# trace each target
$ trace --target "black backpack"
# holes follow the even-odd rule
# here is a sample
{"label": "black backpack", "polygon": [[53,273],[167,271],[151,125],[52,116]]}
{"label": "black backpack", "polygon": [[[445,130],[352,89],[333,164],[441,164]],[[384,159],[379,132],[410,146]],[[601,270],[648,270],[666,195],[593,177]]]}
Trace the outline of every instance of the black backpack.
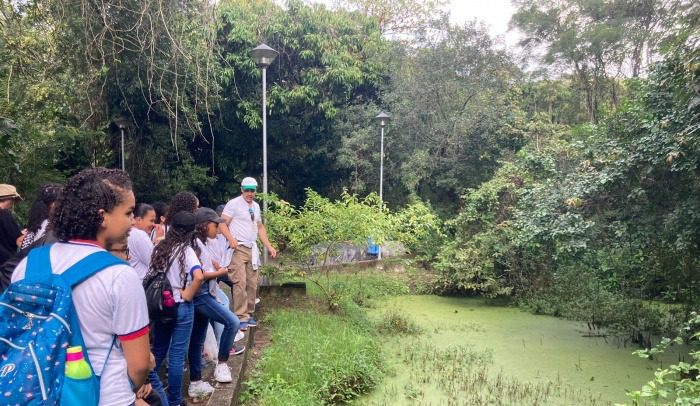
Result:
{"label": "black backpack", "polygon": [[174,302],[173,289],[167,277],[167,273],[177,255],[174,255],[165,268],[166,269],[151,270],[145,277],[143,281],[143,285],[145,292],[150,321],[158,321],[164,323],[173,322],[177,317],[177,306]]}

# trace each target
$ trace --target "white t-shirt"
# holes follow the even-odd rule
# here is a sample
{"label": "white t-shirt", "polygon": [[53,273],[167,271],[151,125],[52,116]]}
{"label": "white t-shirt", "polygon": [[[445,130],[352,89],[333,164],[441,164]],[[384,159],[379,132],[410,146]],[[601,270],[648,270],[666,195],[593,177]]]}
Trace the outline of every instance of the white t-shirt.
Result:
{"label": "white t-shirt", "polygon": [[[173,252],[177,253],[175,259],[169,258],[173,261],[169,268],[167,275],[169,281],[173,289],[173,295],[175,302],[179,303],[184,301],[181,296],[180,290],[183,289],[183,282],[181,278],[181,269],[179,261],[179,256],[180,248],[178,248]],[[186,279],[184,286],[185,287],[189,286],[192,281],[192,273],[198,269],[202,269],[201,263],[196,253],[192,247],[188,246],[185,247],[184,268]]]}
{"label": "white t-shirt", "polygon": [[[104,269],[75,287],[72,292],[72,299],[79,318],[81,331],[85,344],[90,362],[96,374],[101,372],[115,335],[119,337],[112,349],[100,380],[100,406],[126,406],[134,402],[135,398],[127,374],[127,364],[121,349],[120,341],[126,341],[148,334],[149,321],[145,295],[141,282],[132,268],[126,265],[115,265]],[[53,273],[61,274],[74,264],[88,255],[104,249],[99,246],[87,243],[59,243],[53,245],[50,252],[50,260]],[[23,279],[25,274],[27,257],[16,266],[12,276],[12,282]]]}
{"label": "white t-shirt", "polygon": [[136,272],[139,277],[142,281],[149,271],[151,261],[151,257],[154,249],[154,245],[150,237],[146,232],[135,227],[132,227],[128,239],[128,246],[130,255],[129,262]]}
{"label": "white t-shirt", "polygon": [[[213,264],[212,259],[218,262],[213,253],[209,244],[214,239],[208,239],[207,244],[204,244],[200,239],[196,239],[201,252],[199,257],[201,262],[203,271],[206,272],[213,272],[217,271]],[[202,294],[209,294],[216,297],[216,279],[211,279],[203,283],[197,295]]]}
{"label": "white t-shirt", "polygon": [[[227,202],[224,208],[222,214],[232,218],[228,226],[232,236],[245,246],[251,248],[254,242],[257,240],[258,226],[262,221],[259,205],[254,200],[250,206],[241,195]],[[253,218],[251,219],[251,209],[252,207]]]}
{"label": "white t-shirt", "polygon": [[226,267],[230,265],[232,258],[233,254],[233,250],[229,246],[229,242],[223,234],[219,233],[215,239],[207,239],[207,246],[212,254],[213,259],[217,260],[221,266]]}

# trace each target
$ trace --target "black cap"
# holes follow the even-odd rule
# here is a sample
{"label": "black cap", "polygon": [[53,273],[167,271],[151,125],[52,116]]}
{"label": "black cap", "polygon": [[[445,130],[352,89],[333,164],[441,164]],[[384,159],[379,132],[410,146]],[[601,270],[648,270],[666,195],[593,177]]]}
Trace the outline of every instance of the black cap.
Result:
{"label": "black cap", "polygon": [[202,207],[197,210],[196,215],[196,220],[197,224],[208,222],[212,222],[220,224],[224,222],[224,219],[218,216],[216,212],[210,208]]}
{"label": "black cap", "polygon": [[197,223],[195,214],[188,212],[184,211],[180,211],[175,214],[172,219],[171,223],[173,227],[186,231],[193,231]]}
{"label": "black cap", "polygon": [[218,215],[220,215],[223,211],[225,207],[226,206],[222,204],[218,206],[217,206],[216,210],[215,210]]}

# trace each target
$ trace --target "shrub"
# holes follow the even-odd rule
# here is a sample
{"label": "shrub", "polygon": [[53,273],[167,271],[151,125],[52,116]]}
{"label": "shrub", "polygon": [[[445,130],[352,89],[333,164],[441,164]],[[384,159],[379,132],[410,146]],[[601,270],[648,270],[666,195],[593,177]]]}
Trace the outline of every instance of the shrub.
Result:
{"label": "shrub", "polygon": [[416,335],[422,332],[421,328],[411,319],[403,315],[397,310],[394,309],[387,312],[383,315],[377,326],[377,331],[384,335]]}
{"label": "shrub", "polygon": [[[679,362],[664,368],[657,369],[654,373],[654,379],[645,384],[639,391],[628,392],[628,396],[632,399],[634,406],[644,402],[651,401],[655,404],[696,405],[700,402],[700,383],[697,379],[700,368],[700,351],[697,351],[697,341],[700,336],[700,316],[693,312],[690,318],[679,331],[679,335],[675,339],[663,338],[661,343],[651,349],[635,351],[636,354],[643,358],[649,358],[657,354],[662,353],[670,346],[690,341],[694,344],[690,352],[691,362]],[[664,403],[656,403],[662,401]]]}

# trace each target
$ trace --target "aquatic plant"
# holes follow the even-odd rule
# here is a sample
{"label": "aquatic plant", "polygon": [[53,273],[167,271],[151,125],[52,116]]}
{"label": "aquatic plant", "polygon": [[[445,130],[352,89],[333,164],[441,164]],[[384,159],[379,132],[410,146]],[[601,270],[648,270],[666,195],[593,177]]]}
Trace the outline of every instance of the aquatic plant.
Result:
{"label": "aquatic plant", "polygon": [[[478,350],[468,345],[449,346],[444,349],[435,344],[422,341],[399,346],[396,350],[402,365],[410,372],[409,383],[404,386],[402,394],[395,386],[388,387],[378,400],[361,403],[366,406],[394,406],[398,404],[422,406],[485,406],[582,405],[596,406],[610,404],[590,392],[564,384],[559,379],[538,383],[524,382],[509,376],[504,371],[491,371],[493,356],[490,350]],[[440,391],[440,401],[430,400],[425,394],[429,391]],[[402,400],[399,404],[396,399]]]}
{"label": "aquatic plant", "polygon": [[384,313],[376,328],[379,333],[383,335],[415,335],[420,334],[422,330],[413,320],[401,313],[396,308]]}

